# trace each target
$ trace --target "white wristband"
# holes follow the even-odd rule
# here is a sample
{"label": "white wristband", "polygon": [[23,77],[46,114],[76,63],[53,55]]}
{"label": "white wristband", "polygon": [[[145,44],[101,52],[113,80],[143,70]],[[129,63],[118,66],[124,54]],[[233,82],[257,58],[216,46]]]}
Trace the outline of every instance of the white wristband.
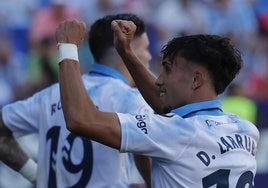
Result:
{"label": "white wristband", "polygon": [[37,165],[35,161],[30,158],[29,158],[27,162],[24,165],[19,172],[22,175],[27,179],[33,183],[34,184],[36,184],[37,172]]}
{"label": "white wristband", "polygon": [[58,62],[59,63],[65,59],[69,59],[74,60],[78,62],[79,62],[78,54],[78,50],[77,45],[69,43],[58,43],[58,50],[59,54],[57,55],[59,55]]}

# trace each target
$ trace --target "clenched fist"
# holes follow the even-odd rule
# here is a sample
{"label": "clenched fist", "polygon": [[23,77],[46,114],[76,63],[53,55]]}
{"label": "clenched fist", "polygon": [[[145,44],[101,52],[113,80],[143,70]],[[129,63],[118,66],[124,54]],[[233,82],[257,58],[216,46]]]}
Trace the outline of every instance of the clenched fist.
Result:
{"label": "clenched fist", "polygon": [[70,43],[75,44],[78,46],[83,42],[85,35],[86,31],[86,27],[85,23],[74,20],[67,20],[63,22],[56,28],[56,41],[59,43]]}
{"label": "clenched fist", "polygon": [[111,27],[114,32],[114,43],[116,50],[117,48],[118,53],[121,54],[127,51],[131,49],[130,44],[134,36],[136,30],[136,26],[132,21],[120,20],[115,20],[111,22]]}

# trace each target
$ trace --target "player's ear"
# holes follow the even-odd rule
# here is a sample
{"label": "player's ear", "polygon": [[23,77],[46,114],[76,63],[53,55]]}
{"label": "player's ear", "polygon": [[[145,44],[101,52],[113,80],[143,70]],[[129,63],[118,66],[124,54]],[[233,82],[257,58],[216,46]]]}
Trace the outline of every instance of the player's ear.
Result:
{"label": "player's ear", "polygon": [[194,71],[194,73],[192,85],[192,89],[196,90],[197,89],[203,84],[205,79],[205,75],[204,74],[201,70],[198,69]]}

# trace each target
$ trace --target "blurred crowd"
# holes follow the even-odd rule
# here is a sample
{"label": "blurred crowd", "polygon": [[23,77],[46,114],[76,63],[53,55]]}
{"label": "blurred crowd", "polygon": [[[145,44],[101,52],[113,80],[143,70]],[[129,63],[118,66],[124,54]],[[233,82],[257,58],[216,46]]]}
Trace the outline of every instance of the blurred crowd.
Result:
{"label": "blurred crowd", "polygon": [[[74,1],[60,0],[10,0],[8,1],[0,1],[0,95],[0,107],[13,101],[25,98],[37,91],[56,82],[58,78],[58,70],[55,37],[55,28],[62,21],[66,19],[76,19],[84,21],[88,27],[98,18],[108,14],[127,12],[134,13],[143,18],[146,24],[150,42],[150,50],[152,54],[151,69],[157,75],[160,63],[159,53],[163,45],[169,40],[175,36],[203,33],[216,34],[229,36],[241,51],[244,63],[244,67],[234,83],[240,90],[235,94],[250,100],[253,105],[246,107],[239,104],[233,105],[231,111],[237,109],[249,109],[251,119],[258,127],[263,135],[260,144],[260,153],[258,157],[260,173],[268,173],[268,153],[265,149],[268,144],[267,134],[268,126],[268,0],[262,0],[148,0],[78,0]],[[81,62],[81,68],[85,73],[94,61],[88,49],[87,40],[80,48],[79,58]],[[231,97],[230,93],[223,94],[222,98]],[[234,104],[239,100],[235,100],[230,104]]]}

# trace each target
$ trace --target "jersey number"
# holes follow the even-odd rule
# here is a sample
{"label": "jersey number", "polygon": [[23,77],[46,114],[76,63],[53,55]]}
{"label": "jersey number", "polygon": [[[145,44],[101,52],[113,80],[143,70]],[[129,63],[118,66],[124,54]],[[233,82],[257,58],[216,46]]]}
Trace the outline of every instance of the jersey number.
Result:
{"label": "jersey number", "polygon": [[[229,188],[229,183],[228,179],[229,179],[230,170],[228,169],[220,169],[203,178],[202,180],[203,188],[208,188],[212,186],[212,185],[216,185],[216,188]],[[249,188],[253,188],[253,173],[250,171],[246,171],[240,176],[236,185],[236,188],[245,188],[247,184]]]}
{"label": "jersey number", "polygon": [[[74,185],[70,186],[70,188],[79,187],[85,187],[88,183],[90,179],[92,171],[92,165],[93,157],[92,144],[90,140],[86,140],[80,137],[74,135],[70,133],[66,139],[70,146],[70,149],[67,149],[67,147],[63,147],[62,150],[63,151],[68,155],[61,158],[64,166],[66,170],[73,174],[79,173],[80,171],[80,178]],[[56,187],[56,175],[55,170],[56,160],[55,156],[57,155],[58,147],[58,143],[60,132],[60,126],[55,126],[49,130],[46,137],[47,143],[50,139],[51,143],[50,152],[50,161],[49,174],[48,187]],[[71,159],[71,153],[72,149],[75,139],[81,139],[83,144],[83,148],[80,149],[84,149],[84,154],[80,163],[81,164],[74,164]]]}

